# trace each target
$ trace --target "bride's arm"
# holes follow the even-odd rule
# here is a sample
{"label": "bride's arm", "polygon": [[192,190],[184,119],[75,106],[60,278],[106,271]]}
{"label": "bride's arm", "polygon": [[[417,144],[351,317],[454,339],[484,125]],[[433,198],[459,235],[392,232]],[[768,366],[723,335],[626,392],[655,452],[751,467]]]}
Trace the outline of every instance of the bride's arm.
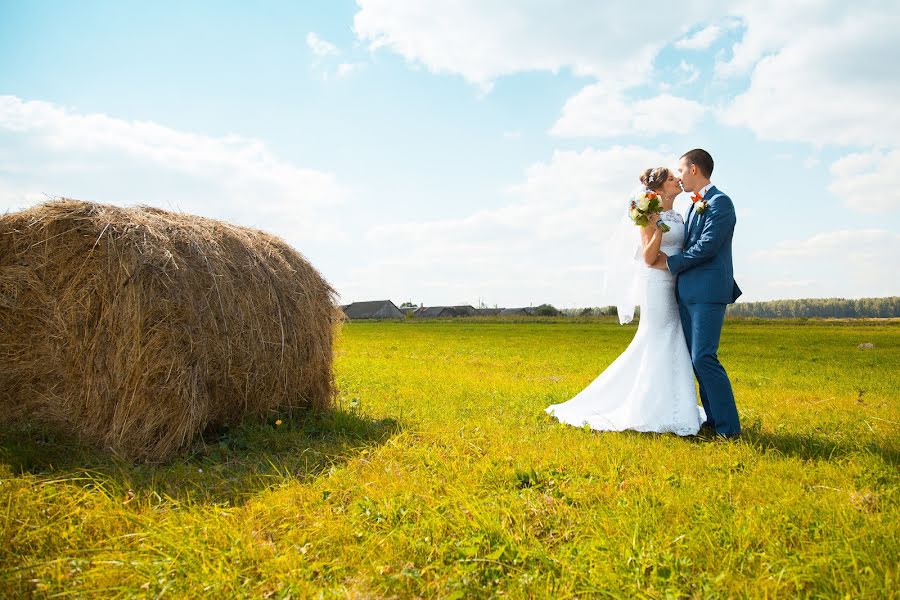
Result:
{"label": "bride's arm", "polygon": [[659,213],[649,215],[649,221],[647,226],[641,228],[641,236],[643,248],[643,259],[648,266],[653,266],[658,257],[662,238],[662,232],[658,229],[657,224],[659,217]]}

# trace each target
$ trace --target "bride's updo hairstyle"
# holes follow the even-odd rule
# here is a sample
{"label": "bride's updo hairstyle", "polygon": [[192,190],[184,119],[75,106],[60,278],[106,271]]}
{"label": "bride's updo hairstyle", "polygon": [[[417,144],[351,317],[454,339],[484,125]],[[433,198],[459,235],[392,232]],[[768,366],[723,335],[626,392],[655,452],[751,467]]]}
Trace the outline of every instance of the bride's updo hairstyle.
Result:
{"label": "bride's updo hairstyle", "polygon": [[653,191],[657,191],[662,188],[664,182],[668,179],[670,172],[668,168],[664,167],[658,167],[654,168],[650,168],[643,171],[640,176],[641,183],[647,188]]}

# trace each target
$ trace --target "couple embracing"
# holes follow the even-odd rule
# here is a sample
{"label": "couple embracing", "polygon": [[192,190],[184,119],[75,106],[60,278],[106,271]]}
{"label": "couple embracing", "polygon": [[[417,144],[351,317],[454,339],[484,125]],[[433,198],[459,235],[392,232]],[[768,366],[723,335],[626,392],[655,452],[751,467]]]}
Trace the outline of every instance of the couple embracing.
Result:
{"label": "couple embracing", "polygon": [[[629,235],[623,236],[625,253],[615,266],[628,276],[615,284],[626,298],[618,302],[620,322],[630,322],[635,304],[640,305],[640,322],[634,338],[626,350],[584,390],[565,403],[550,406],[544,410],[565,423],[605,431],[629,430],[694,435],[704,428],[729,439],[740,435],[740,424],[730,381],[717,356],[718,347],[727,304],[734,302],[741,293],[733,278],[732,240],[736,219],[733,201],[710,182],[715,162],[707,151],[695,148],[681,157],[677,176],[664,167],[647,169],[639,176],[646,192],[655,193],[662,203],[662,212],[650,214],[649,223],[637,232],[633,224],[628,226]],[[692,194],[692,204],[684,218],[672,209],[675,197],[682,191]],[[699,384],[702,407],[697,404],[694,376]]]}

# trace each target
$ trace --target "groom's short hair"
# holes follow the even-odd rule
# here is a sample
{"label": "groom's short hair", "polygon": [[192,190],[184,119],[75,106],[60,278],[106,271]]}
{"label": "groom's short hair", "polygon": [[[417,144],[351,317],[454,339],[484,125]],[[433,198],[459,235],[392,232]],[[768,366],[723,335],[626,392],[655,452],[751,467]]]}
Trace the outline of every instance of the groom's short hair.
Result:
{"label": "groom's short hair", "polygon": [[714,166],[714,162],[712,156],[706,151],[702,149],[693,149],[681,156],[686,159],[689,164],[696,165],[706,179],[711,178]]}

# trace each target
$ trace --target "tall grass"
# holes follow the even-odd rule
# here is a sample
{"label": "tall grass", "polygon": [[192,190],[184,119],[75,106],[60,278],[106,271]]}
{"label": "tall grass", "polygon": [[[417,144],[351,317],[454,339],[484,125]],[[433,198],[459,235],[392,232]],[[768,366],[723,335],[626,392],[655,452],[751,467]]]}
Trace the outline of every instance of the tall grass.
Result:
{"label": "tall grass", "polygon": [[0,596],[212,597],[606,597],[896,597],[900,528],[898,461],[900,454],[900,326],[895,324],[727,322],[720,355],[733,381],[746,434],[734,443],[635,433],[598,433],[560,425],[541,411],[577,393],[624,349],[635,330],[608,322],[548,322],[347,323],[340,338],[336,363],[340,411],[277,424],[279,417],[208,435],[187,458],[156,468],[124,464],[37,428],[0,429]]}

